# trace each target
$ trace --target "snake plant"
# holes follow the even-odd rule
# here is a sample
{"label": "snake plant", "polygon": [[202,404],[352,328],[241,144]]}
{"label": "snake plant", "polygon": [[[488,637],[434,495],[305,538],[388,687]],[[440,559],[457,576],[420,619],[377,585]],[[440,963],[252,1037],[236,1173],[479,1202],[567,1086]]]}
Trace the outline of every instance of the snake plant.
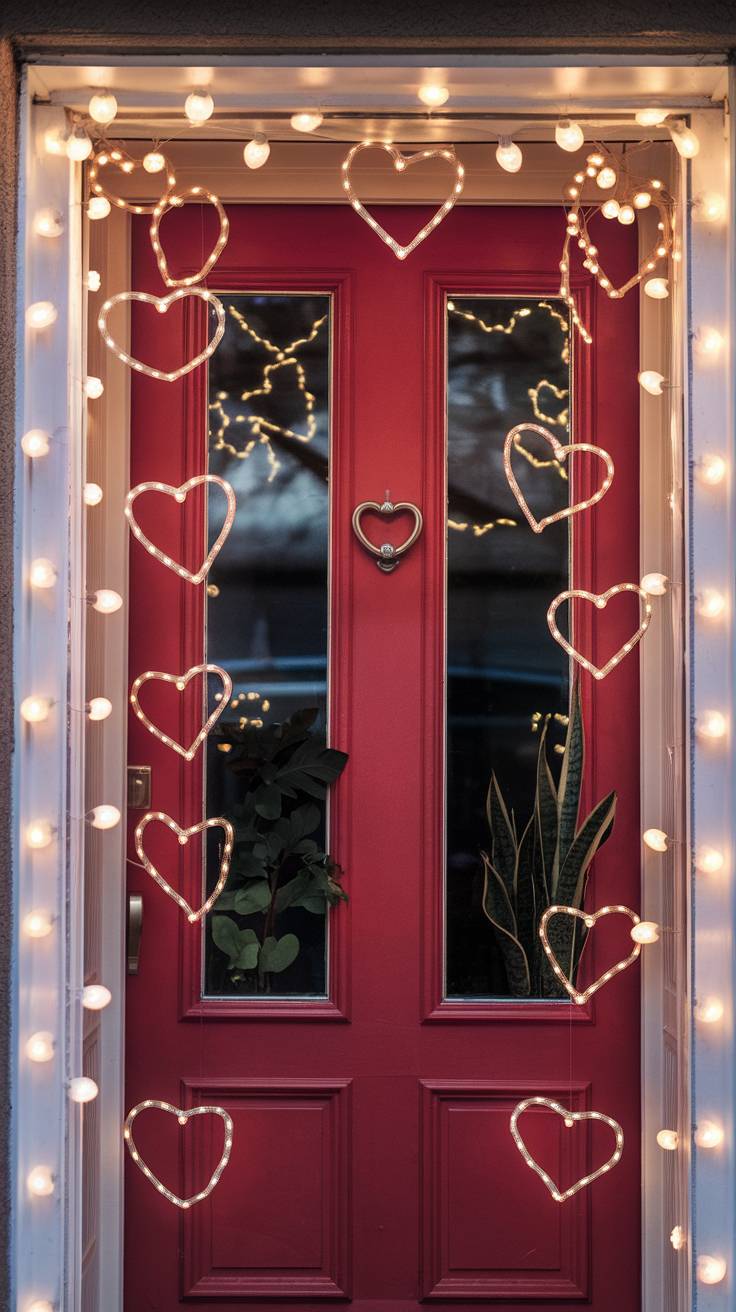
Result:
{"label": "snake plant", "polygon": [[[546,753],[546,726],[540,735],[534,810],[526,826],[518,833],[513,811],[510,815],[494,773],[490,779],[486,807],[491,836],[491,853],[482,853],[485,872],[482,908],[493,927],[497,944],[503,958],[511,997],[567,997],[546,959],[538,931],[543,912],[551,904],[582,908],[592,859],[613,830],[617,794],[611,792],[581,820],[579,815],[584,763],[584,729],[579,687],[574,684],[571,708],[558,788],[554,782]],[[563,970],[574,983],[587,931],[578,919],[561,916],[550,918],[547,929],[548,940]]]}

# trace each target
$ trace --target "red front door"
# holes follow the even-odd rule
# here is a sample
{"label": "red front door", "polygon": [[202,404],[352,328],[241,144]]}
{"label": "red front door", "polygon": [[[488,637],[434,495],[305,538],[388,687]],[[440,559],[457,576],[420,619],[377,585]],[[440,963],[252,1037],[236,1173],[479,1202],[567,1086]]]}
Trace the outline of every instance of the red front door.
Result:
{"label": "red front door", "polygon": [[[202,583],[184,579],[131,536],[130,682],[150,671],[178,676],[205,662],[225,668],[234,685],[222,717],[188,760],[131,711],[129,763],[151,766],[151,807],[185,828],[222,816],[234,824],[234,861],[221,899],[196,922],[145,871],[134,841],[144,811],[131,810],[128,888],[145,902],[138,973],[128,978],[127,1107],[155,1098],[181,1108],[220,1105],[233,1119],[232,1156],[210,1195],[183,1210],[126,1162],[126,1309],[172,1312],[181,1305],[322,1309],[348,1299],[359,1312],[408,1312],[428,1300],[458,1307],[639,1309],[639,968],[636,963],[579,1007],[562,997],[541,958],[500,802],[492,802],[493,838],[484,809],[492,771],[520,836],[534,808],[540,734],[557,785],[574,669],[547,629],[546,607],[562,589],[638,582],[637,311],[635,296],[611,302],[581,270],[572,281],[593,335],[592,347],[575,338],[559,295],[560,211],[546,208],[459,208],[403,263],[349,207],[231,207],[229,243],[207,283],[225,306],[226,334],[211,360],[171,384],[133,372],[131,486],[157,480],[175,488],[205,471],[228,479],[238,500],[233,527]],[[638,679],[636,650],[603,681],[579,674],[587,744],[580,817],[617,789],[616,825],[588,880],[586,908],[619,902],[638,910]],[[560,439],[604,446],[617,466],[613,485],[599,505],[534,535],[511,492],[501,460],[506,431],[523,422],[543,424]],[[516,1104],[533,1095],[612,1117],[624,1130],[623,1158],[608,1172],[561,1203],[522,1157],[508,1125]],[[150,1170],[181,1199],[203,1190],[223,1151],[220,1117],[187,1121],[149,1108],[135,1120],[135,1141]],[[213,484],[191,488],[183,502],[152,490],[134,500],[136,522],[160,550],[195,573],[224,521],[225,493]],[[613,1154],[613,1132],[600,1121],[574,1123],[545,1108],[527,1110],[518,1124],[528,1149],[563,1192]],[[177,844],[177,834],[154,819],[142,837],[146,857],[195,912],[217,883],[226,830]],[[198,353],[211,331],[202,302],[185,296],[164,314],[133,307],[132,356],[169,371]],[[567,469],[530,430],[512,451],[513,471],[537,516],[593,492],[600,472],[593,459]],[[219,675],[195,673],[185,685],[147,678],[135,693],[146,719],[187,748],[224,693]],[[360,544],[350,521],[360,502],[416,504],[424,531],[391,573]],[[600,613],[576,602],[574,641],[600,666],[638,623],[625,596]],[[162,225],[170,268],[177,276],[198,270],[210,246],[212,210],[188,205]],[[578,979],[586,984],[632,947],[625,929],[601,924],[591,934]],[[134,221],[132,287],[163,295],[145,218]],[[409,511],[390,517],[366,510],[359,525],[376,545],[401,543],[415,523]],[[636,257],[630,232],[600,220],[613,279]],[[424,211],[384,209],[381,221],[405,241]],[[529,973],[500,921],[506,896]],[[490,891],[481,851],[514,888]]]}

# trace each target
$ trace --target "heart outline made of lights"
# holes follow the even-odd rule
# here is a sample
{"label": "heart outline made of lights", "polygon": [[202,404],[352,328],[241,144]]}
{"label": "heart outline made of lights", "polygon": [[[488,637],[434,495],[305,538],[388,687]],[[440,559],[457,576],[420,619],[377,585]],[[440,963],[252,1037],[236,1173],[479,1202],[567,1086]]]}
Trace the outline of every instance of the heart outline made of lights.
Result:
{"label": "heart outline made of lights", "polygon": [[[465,169],[458,159],[454,149],[441,148],[425,149],[406,156],[395,147],[387,142],[368,140],[354,144],[342,164],[342,185],[349,201],[355,211],[393,252],[398,259],[403,260],[438,226],[454,206],[464,187]],[[455,169],[455,181],[445,200],[441,203],[432,218],[419,230],[408,244],[403,245],[395,240],[370,213],[357,196],[352,183],[350,172],[355,156],[366,149],[381,149],[390,156],[397,172],[403,172],[414,164],[429,158],[440,158],[452,164]]]}
{"label": "heart outline made of lights", "polygon": [[[565,1108],[555,1100],[537,1095],[522,1100],[515,1106],[510,1119],[510,1131],[517,1147],[527,1165],[540,1177],[556,1202],[562,1203],[615,1167],[620,1160],[623,1152],[624,1137],[621,1125],[611,1117],[596,1111],[573,1112]],[[603,1122],[609,1126],[615,1135],[616,1144],[613,1154],[602,1166],[582,1177],[566,1190],[561,1191],[552,1178],[530,1153],[518,1128],[518,1121],[523,1112],[533,1106],[543,1106],[564,1118],[566,1128],[571,1128],[574,1123],[586,1120]]]}
{"label": "heart outline made of lights", "polygon": [[168,158],[164,157],[164,171],[166,178],[166,187],[162,195],[158,200],[147,203],[138,203],[132,202],[110,191],[101,179],[100,170],[113,164],[124,174],[128,176],[142,166],[142,160],[135,159],[126,152],[116,147],[112,149],[105,149],[96,153],[90,161],[89,172],[90,189],[94,194],[105,198],[116,207],[138,215],[154,213],[157,205],[161,204],[175,187],[177,182],[174,170]]}
{"label": "heart outline made of lights", "polygon": [[[168,287],[187,288],[202,281],[211,271],[227,243],[229,235],[229,220],[219,198],[206,188],[199,186],[193,186],[174,192],[169,191],[154,208],[149,233],[152,247],[162,279]],[[210,253],[197,273],[180,278],[175,278],[171,276],[160,235],[160,223],[165,214],[172,208],[182,207],[189,197],[212,205],[217,212],[220,226],[219,234]]]}
{"label": "heart outline made of lights", "polygon": [[[165,893],[185,912],[190,923],[197,923],[207,914],[222,892],[228,877],[234,840],[233,825],[224,817],[209,818],[185,829],[163,811],[147,812],[136,827],[134,838],[136,852],[143,867]],[[198,909],[194,909],[183,896],[164,877],[146,853],[143,844],[143,836],[147,827],[152,822],[164,823],[176,835],[180,845],[185,846],[194,834],[203,833],[212,828],[223,828],[225,837],[217,881],[212,891]]]}
{"label": "heart outline made of lights", "polygon": [[[179,288],[162,298],[145,292],[127,291],[118,293],[107,299],[101,308],[97,321],[99,330],[107,346],[123,362],[135,371],[165,382],[175,382],[211,357],[222,339],[225,329],[225,311],[218,297],[207,289],[196,287]],[[196,297],[215,309],[217,324],[214,334],[205,348],[185,364],[172,371],[158,370],[136,359],[119,346],[107,327],[108,314],[119,303],[140,303],[152,305],[161,313],[166,313],[172,304],[188,296]]]}
{"label": "heart outline made of lights", "polygon": [[576,1005],[584,1005],[594,993],[611,979],[638,959],[641,951],[641,943],[634,941],[633,949],[629,955],[617,961],[586,988],[581,991],[573,985],[561,966],[547,936],[547,923],[555,915],[567,915],[582,921],[590,931],[599,919],[611,914],[622,914],[628,916],[634,926],[640,923],[640,916],[625,905],[605,905],[595,912],[586,912],[574,907],[563,905],[551,905],[544,912],[540,920],[538,931],[544,950],[554,972]]}
{"label": "heart outline made of lights", "polygon": [[[130,1110],[126,1118],[123,1132],[126,1145],[132,1159],[151,1184],[173,1204],[184,1210],[205,1199],[213,1191],[229,1161],[233,1142],[233,1121],[225,1109],[217,1105],[203,1105],[188,1109],[179,1108],[165,1101],[154,1099],[145,1099]],[[187,1199],[182,1199],[166,1187],[144,1161],[134,1141],[132,1127],[137,1116],[142,1112],[151,1109],[161,1110],[176,1116],[180,1125],[185,1126],[192,1117],[213,1113],[223,1119],[225,1133],[223,1151],[205,1189]]]}
{"label": "heart outline made of lights", "polygon": [[[146,481],[130,489],[125,498],[124,513],[130,528],[136,538],[147,551],[162,564],[193,585],[199,585],[205,578],[230,533],[236,512],[236,496],[231,484],[217,475],[205,474],[192,477],[177,487],[158,481]],[[148,492],[158,492],[173,498],[181,505],[194,487],[209,484],[217,485],[226,493],[227,509],[222,529],[197,571],[193,573],[155,545],[143,531],[135,518],[132,506],[139,495]]]}
{"label": "heart outline made of lights", "polygon": [[[539,535],[548,526],[590,508],[601,500],[609,489],[614,478],[614,463],[609,453],[599,446],[589,443],[578,443],[562,444],[553,433],[540,424],[526,422],[514,426],[507,434],[503,450],[503,460],[506,477],[512,492],[533,531]],[[606,467],[606,473],[600,486],[590,497],[563,508],[538,520],[531,511],[512,469],[511,454],[517,437],[527,431],[532,431],[542,436],[551,447],[556,460],[561,463],[570,455],[576,452],[590,453],[602,460]]]}
{"label": "heart outline made of lights", "polygon": [[[596,594],[583,589],[569,589],[560,593],[554,598],[547,611],[547,621],[550,632],[555,641],[584,669],[599,680],[604,679],[641,640],[648,628],[651,619],[652,607],[646,592],[638,584],[622,583],[613,586],[602,593]],[[632,592],[637,594],[644,606],[644,614],[636,631],[600,669],[581,654],[562,634],[557,626],[555,617],[558,607],[565,602],[576,598],[588,601],[600,609],[604,609],[611,597],[624,592]]]}
{"label": "heart outline made of lights", "polygon": [[[191,667],[182,674],[176,675],[160,671],[147,671],[137,677],[131,686],[130,701],[133,711],[149,732],[160,741],[188,761],[192,760],[198,749],[226,708],[229,699],[232,693],[232,680],[228,672],[216,664],[202,663]],[[160,730],[140,707],[138,695],[141,686],[151,681],[157,681],[174,684],[179,692],[183,692],[191,678],[199,674],[216,674],[221,680],[223,687],[222,694],[214,710],[203,724],[189,747],[185,747],[174,738]]]}

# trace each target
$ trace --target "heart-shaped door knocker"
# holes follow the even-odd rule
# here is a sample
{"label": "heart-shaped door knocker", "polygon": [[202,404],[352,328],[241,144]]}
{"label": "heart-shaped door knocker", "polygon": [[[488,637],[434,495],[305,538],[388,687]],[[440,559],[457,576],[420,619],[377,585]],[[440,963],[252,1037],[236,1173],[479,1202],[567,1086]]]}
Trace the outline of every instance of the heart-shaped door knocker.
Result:
{"label": "heart-shaped door knocker", "polygon": [[[366,551],[376,558],[376,563],[382,572],[390,573],[397,568],[401,558],[414,544],[420,536],[423,526],[423,517],[418,507],[410,502],[393,503],[387,491],[386,497],[383,503],[368,501],[356,505],[352,518],[352,524],[355,535]],[[386,542],[377,547],[366,535],[361,526],[361,519],[366,512],[372,512],[385,517],[392,516],[404,510],[414,517],[414,525],[409,535],[399,547]]]}
{"label": "heart-shaped door knocker", "polygon": [[[184,1210],[207,1198],[217,1184],[230,1158],[233,1141],[233,1121],[225,1109],[217,1105],[204,1105],[183,1109],[158,1099],[145,1099],[131,1109],[126,1118],[124,1129],[124,1140],[133,1161],[158,1192],[174,1205]],[[224,1141],[222,1154],[205,1188],[186,1199],[181,1198],[163,1184],[142,1158],[133,1136],[133,1123],[140,1113],[152,1109],[162,1111],[175,1116],[182,1127],[186,1126],[191,1118],[209,1114],[221,1117],[224,1127]]]}
{"label": "heart-shaped door knocker", "polygon": [[583,923],[588,930],[592,930],[600,918],[614,914],[628,917],[633,927],[640,923],[640,916],[625,905],[607,905],[594,912],[584,911],[568,905],[551,905],[546,909],[541,918],[538,931],[544,950],[555,974],[575,1003],[581,1005],[585,1004],[594,993],[637,959],[641,951],[641,944],[635,940],[632,952],[618,960],[583,990],[577,989],[563,969],[549,940],[547,927],[550,919],[555,916],[564,915]]}
{"label": "heart-shaped door knocker", "polygon": [[[184,829],[165,812],[148,812],[137,825],[134,838],[136,852],[141,863],[146,871],[169,897],[185,912],[190,923],[197,923],[207,914],[222,892],[228,877],[234,841],[234,831],[230,822],[224,817],[211,818]],[[143,836],[148,825],[153,822],[163,823],[175,834],[180,845],[185,846],[193,835],[203,833],[212,828],[222,828],[225,835],[217,881],[212,891],[199,908],[194,909],[160,872],[145,851],[143,844]]]}
{"label": "heart-shaped door knocker", "polygon": [[[372,229],[389,248],[399,260],[403,260],[431,233],[448,214],[463,191],[464,183],[464,167],[456,157],[454,148],[432,148],[406,155],[387,142],[366,140],[352,147],[342,164],[342,186],[354,210]],[[395,170],[400,173],[416,163],[434,158],[443,159],[455,169],[455,179],[448,194],[429,221],[420,229],[406,246],[398,242],[371,214],[356,195],[351,178],[351,167],[357,154],[368,149],[381,149],[391,157]]]}
{"label": "heart-shaped door knocker", "polygon": [[[515,1107],[510,1120],[510,1131],[517,1147],[527,1165],[541,1178],[555,1202],[562,1203],[617,1165],[623,1153],[624,1137],[621,1125],[611,1117],[596,1111],[572,1112],[554,1100],[543,1096],[534,1096],[522,1100]],[[609,1126],[615,1137],[615,1147],[611,1156],[601,1166],[585,1175],[568,1188],[561,1191],[550,1175],[536,1160],[527,1147],[518,1128],[518,1119],[529,1107],[542,1107],[562,1117],[567,1128],[571,1129],[577,1121],[599,1121]]]}

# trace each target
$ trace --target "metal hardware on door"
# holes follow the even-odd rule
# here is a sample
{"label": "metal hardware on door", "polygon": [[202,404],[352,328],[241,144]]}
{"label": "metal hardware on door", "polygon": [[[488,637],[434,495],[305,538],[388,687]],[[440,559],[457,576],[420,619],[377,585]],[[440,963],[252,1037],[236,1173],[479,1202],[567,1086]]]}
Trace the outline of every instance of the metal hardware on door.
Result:
{"label": "metal hardware on door", "polygon": [[[383,504],[367,500],[355,507],[352,518],[352,526],[355,534],[364,549],[376,558],[376,563],[381,572],[392,573],[400,563],[400,559],[414,544],[420,536],[423,526],[423,515],[417,506],[409,502],[392,502],[387,489]],[[389,543],[384,543],[377,547],[366,535],[361,526],[361,518],[367,510],[388,517],[405,510],[414,517],[414,526],[406,540],[397,547]]]}
{"label": "metal hardware on door", "polygon": [[137,975],[139,971],[140,953],[140,948],[143,920],[143,897],[139,894],[128,894],[127,946],[127,972],[131,975]]}
{"label": "metal hardware on door", "polygon": [[149,809],[151,804],[151,766],[127,766],[127,805],[129,809]]}

